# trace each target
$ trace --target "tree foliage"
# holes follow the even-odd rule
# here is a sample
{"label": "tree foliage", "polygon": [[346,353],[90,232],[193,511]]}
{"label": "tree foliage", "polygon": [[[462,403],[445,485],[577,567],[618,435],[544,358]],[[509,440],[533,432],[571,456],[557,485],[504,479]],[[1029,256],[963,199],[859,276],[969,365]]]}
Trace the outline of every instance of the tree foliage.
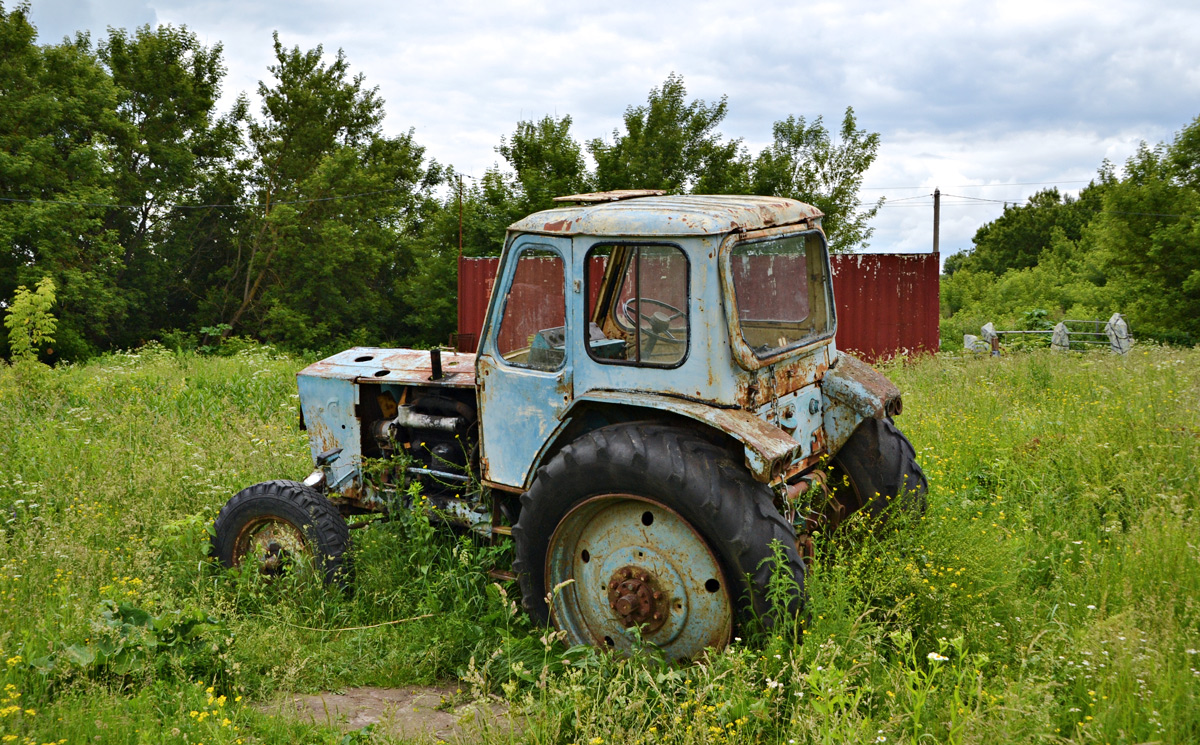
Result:
{"label": "tree foliage", "polygon": [[508,138],[503,138],[497,149],[515,173],[519,193],[515,211],[522,215],[553,207],[553,197],[588,191],[590,178],[581,145],[570,136],[571,116],[565,116],[560,119],[547,116],[536,122],[524,121],[518,123],[516,131]]}
{"label": "tree foliage", "polygon": [[1200,191],[1194,174],[1200,142],[1200,117],[1182,130],[1170,145],[1141,146],[1120,171],[1105,161],[1096,179],[1075,199],[1060,196],[1056,189],[1037,193],[1026,205],[1007,207],[1001,216],[977,231],[974,250],[948,266],[942,285],[943,337],[976,332],[983,322],[1010,323],[1032,308],[1046,308],[1051,318],[1106,318],[1115,311],[1125,315],[1136,335],[1189,344],[1200,342]]}
{"label": "tree foliage", "polygon": [[673,193],[681,193],[694,189],[709,193],[740,191],[746,180],[748,161],[740,139],[725,141],[716,126],[727,116],[728,106],[725,96],[712,105],[700,99],[688,101],[683,78],[672,72],[661,86],[650,90],[646,104],[627,108],[623,117],[625,131],[614,130],[611,143],[599,137],[588,142],[588,148],[596,162],[596,186],[602,190],[625,189],[663,189]]}
{"label": "tree foliage", "polygon": [[810,124],[802,117],[791,116],[773,126],[774,143],[762,151],[754,163],[752,193],[788,197],[814,205],[827,215],[823,221],[832,251],[839,252],[866,246],[873,231],[869,224],[885,201],[882,197],[861,209],[858,194],[865,174],[876,158],[880,142],[879,135],[859,128],[852,108],[848,107],[844,114],[838,142],[834,141],[819,115]]}
{"label": "tree foliage", "polygon": [[502,161],[469,182],[427,157],[411,131],[394,137],[383,132],[384,102],[341,52],[285,46],[276,34],[267,78],[258,85],[259,110],[242,94],[227,111],[218,111],[225,74],[221,44],[205,45],[187,27],[112,29],[96,44],[84,33],[58,44],[40,45],[26,4],[0,9],[0,198],[0,299],[45,277],[56,287],[55,358],[76,359],[158,338],[209,345],[214,334],[246,336],[296,349],[328,349],[347,343],[441,343],[455,327],[457,257],[496,255],[508,225],[528,214],[554,206],[554,196],[597,189],[660,188],[676,193],[760,193],[804,198],[823,209],[835,249],[865,242],[874,208],[858,211],[856,191],[878,145],[878,135],[859,130],[848,109],[839,142],[834,143],[820,121],[794,117],[776,124],[776,141],[755,160],[738,138],[727,138],[719,129],[729,110],[725,97],[711,103],[689,98],[682,77],[673,73],[639,105],[628,107],[611,139],[576,140],[570,115],[523,121],[495,148]]}
{"label": "tree foliage", "polygon": [[42,345],[53,343],[57,322],[50,312],[55,303],[55,286],[53,280],[47,276],[38,282],[35,291],[30,291],[23,285],[18,287],[11,303],[6,311],[5,326],[8,330],[9,347],[13,360],[35,360]]}

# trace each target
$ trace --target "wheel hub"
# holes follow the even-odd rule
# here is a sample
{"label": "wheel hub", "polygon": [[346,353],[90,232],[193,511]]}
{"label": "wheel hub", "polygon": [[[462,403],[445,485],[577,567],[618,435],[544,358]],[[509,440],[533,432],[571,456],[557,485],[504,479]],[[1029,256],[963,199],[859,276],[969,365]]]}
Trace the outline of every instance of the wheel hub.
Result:
{"label": "wheel hub", "polygon": [[725,575],[712,550],[685,518],[662,503],[642,496],[621,493],[596,496],[575,505],[560,521],[550,539],[546,559],[546,587],[555,624],[567,632],[570,644],[587,644],[632,652],[644,644],[659,648],[669,660],[693,659],[707,647],[723,647],[732,635],[733,607]]}
{"label": "wheel hub", "polygon": [[610,607],[616,612],[623,626],[627,628],[644,625],[644,633],[652,633],[663,626],[669,607],[669,603],[662,603],[665,594],[657,588],[656,580],[648,571],[632,566],[627,566],[615,572],[609,583],[608,595]]}
{"label": "wheel hub", "polygon": [[283,573],[290,558],[302,554],[311,554],[300,530],[285,519],[274,516],[263,516],[249,522],[244,526],[235,540],[233,556],[233,563],[236,567],[249,562],[256,562],[259,573],[268,577],[274,577]]}

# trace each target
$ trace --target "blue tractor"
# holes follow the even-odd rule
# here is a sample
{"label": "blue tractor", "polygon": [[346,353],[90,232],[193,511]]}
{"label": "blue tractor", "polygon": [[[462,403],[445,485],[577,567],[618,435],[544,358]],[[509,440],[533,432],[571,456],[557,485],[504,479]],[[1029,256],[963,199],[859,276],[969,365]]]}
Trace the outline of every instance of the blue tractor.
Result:
{"label": "blue tractor", "polygon": [[836,317],[827,247],[819,210],[794,200],[751,196],[672,196],[650,191],[619,191],[559,197],[563,206],[531,215],[509,227],[477,353],[355,347],[311,365],[298,374],[301,410],[316,468],[305,481],[271,481],[248,487],[228,501],[215,522],[214,554],[227,566],[254,565],[266,575],[284,570],[289,556],[304,551],[334,580],[341,570],[349,539],[346,517],[402,505],[416,481],[437,518],[513,544],[512,572],[497,572],[519,583],[524,607],[534,618],[562,629],[571,643],[628,649],[639,639],[660,647],[669,659],[692,659],[707,647],[721,648],[752,617],[771,618],[766,592],[773,571],[789,572],[796,588],[790,611],[799,611],[813,531],[829,531],[851,513],[924,509],[927,483],[910,444],[892,422],[901,410],[901,392],[879,372],[835,347]]}

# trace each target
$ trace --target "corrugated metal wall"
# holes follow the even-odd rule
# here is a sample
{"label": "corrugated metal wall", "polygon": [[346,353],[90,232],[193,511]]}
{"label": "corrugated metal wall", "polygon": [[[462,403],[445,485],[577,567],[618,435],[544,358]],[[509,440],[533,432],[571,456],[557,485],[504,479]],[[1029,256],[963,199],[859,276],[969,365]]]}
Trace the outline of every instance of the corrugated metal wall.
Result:
{"label": "corrugated metal wall", "polygon": [[837,346],[850,351],[869,361],[907,351],[936,352],[939,346],[939,287],[940,265],[939,254],[842,254],[831,257],[838,325]]}
{"label": "corrugated metal wall", "polygon": [[[832,263],[838,323],[837,345],[870,361],[905,351],[937,351],[939,341],[939,283],[940,263],[938,254],[855,254],[833,256]],[[458,348],[463,351],[475,351],[498,265],[498,258],[463,258],[459,259],[458,292]],[[589,279],[598,284],[601,272],[589,272]]]}

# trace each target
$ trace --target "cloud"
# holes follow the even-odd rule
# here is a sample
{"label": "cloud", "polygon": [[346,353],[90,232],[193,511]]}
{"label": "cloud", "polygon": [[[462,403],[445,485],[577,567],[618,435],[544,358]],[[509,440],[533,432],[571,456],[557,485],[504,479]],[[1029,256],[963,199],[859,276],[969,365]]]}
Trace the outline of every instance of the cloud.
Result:
{"label": "cloud", "polygon": [[[576,9],[526,0],[452,3],[380,2],[346,5],[268,0],[47,0],[32,9],[45,41],[86,26],[101,34],[107,25],[128,26],[154,21],[189,26],[207,43],[223,43],[228,69],[225,106],[241,91],[253,93],[271,61],[271,32],[277,29],[284,44],[345,50],[354,72],[362,72],[387,102],[385,128],[398,133],[413,127],[429,155],[476,176],[499,159],[493,148],[522,119],[571,114],[578,139],[609,136],[627,106],[639,103],[672,72],[683,74],[690,95],[712,101],[728,95],[730,115],[721,129],[756,151],[770,140],[772,123],[793,114],[837,124],[846,106],[854,106],[861,127],[882,133],[881,156],[867,177],[867,187],[921,187],[863,192],[901,199],[937,185],[970,185],[969,195],[1020,201],[1040,187],[994,185],[1088,180],[1105,157],[1122,162],[1141,140],[1165,140],[1200,112],[1200,8],[1193,2],[1096,3],[1092,2],[828,2],[613,2]],[[887,206],[877,217],[874,249],[927,250],[931,235],[929,209],[915,199],[911,206]],[[943,210],[942,251],[968,245],[979,224],[998,215],[1003,205],[950,205]]]}
{"label": "cloud", "polygon": [[35,0],[30,9],[30,19],[37,28],[40,43],[57,43],[63,39],[73,37],[76,31],[90,31],[94,41],[104,36],[108,26],[132,29],[146,24],[155,25],[157,20],[155,12],[147,3],[140,0],[107,0],[101,3],[96,0]]}

